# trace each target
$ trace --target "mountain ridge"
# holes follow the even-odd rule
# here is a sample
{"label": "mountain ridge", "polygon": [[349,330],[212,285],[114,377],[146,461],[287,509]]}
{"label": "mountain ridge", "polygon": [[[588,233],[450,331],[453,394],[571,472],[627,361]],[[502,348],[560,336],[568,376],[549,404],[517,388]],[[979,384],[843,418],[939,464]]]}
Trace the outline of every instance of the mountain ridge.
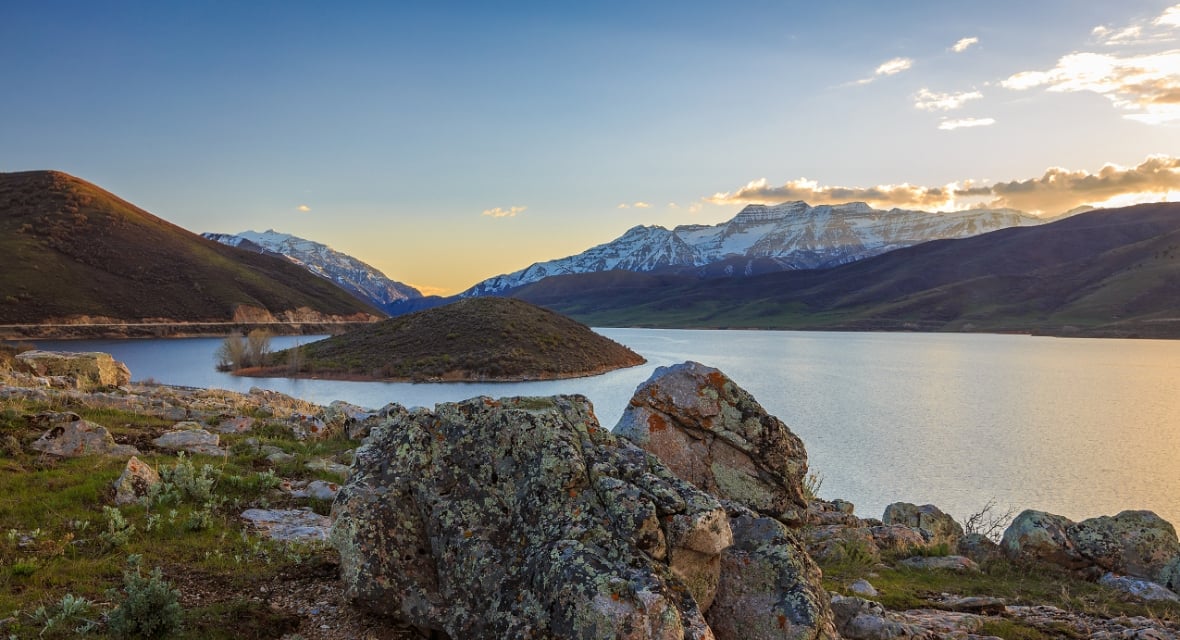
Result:
{"label": "mountain ridge", "polygon": [[1160,203],[1085,212],[1040,226],[1007,228],[968,238],[936,240],[827,269],[790,271],[752,276],[704,279],[675,274],[612,272],[553,277],[512,291],[512,295],[556,310],[597,326],[624,326],[876,330],[987,331],[1106,336],[1180,337],[1180,203]]}
{"label": "mountain ridge", "polygon": [[201,233],[203,237],[231,246],[254,251],[267,252],[280,256],[318,276],[333,282],[358,298],[386,311],[394,304],[423,297],[422,293],[411,286],[391,279],[378,269],[350,255],[336,250],[325,244],[269,229],[263,233],[250,230],[232,234],[209,232]]}
{"label": "mountain ridge", "polygon": [[458,295],[465,297],[504,293],[550,276],[614,270],[644,272],[669,271],[708,277],[720,275],[748,275],[776,271],[825,268],[859,260],[903,247],[937,239],[967,237],[1002,228],[1042,224],[1047,220],[1010,209],[977,209],[936,213],[902,209],[878,210],[863,202],[811,206],[801,200],[771,205],[750,204],[729,220],[715,225],[680,225],[670,229],[655,225],[636,225],[614,240],[590,248],[573,256],[535,263],[518,271],[485,279]]}
{"label": "mountain ridge", "polygon": [[367,321],[381,316],[381,311],[357,300],[338,287],[283,260],[214,243],[154,215],[93,184],[59,171],[0,172],[0,324],[190,322],[194,323]]}

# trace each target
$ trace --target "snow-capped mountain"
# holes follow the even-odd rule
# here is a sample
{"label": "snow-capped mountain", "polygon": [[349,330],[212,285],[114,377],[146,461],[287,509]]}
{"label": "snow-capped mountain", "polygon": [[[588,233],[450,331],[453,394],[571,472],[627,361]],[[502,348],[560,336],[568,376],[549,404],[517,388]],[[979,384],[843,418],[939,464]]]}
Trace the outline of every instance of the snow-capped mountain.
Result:
{"label": "snow-capped mountain", "polygon": [[275,253],[321,277],[331,280],[357,297],[384,309],[392,304],[409,299],[421,298],[422,294],[413,287],[390,279],[377,269],[351,256],[334,250],[323,244],[271,230],[263,232],[245,231],[237,234],[203,233],[204,237],[224,244],[254,251]]}
{"label": "snow-capped mountain", "polygon": [[705,276],[761,273],[769,271],[824,268],[854,261],[930,240],[968,237],[1008,227],[1042,224],[1043,219],[1011,209],[954,211],[934,213],[905,209],[877,210],[862,202],[812,207],[801,200],[775,205],[748,205],[731,220],[715,225],[681,225],[670,230],[659,226],[635,226],[617,239],[569,257],[534,264],[520,271],[491,278],[460,294],[464,297],[499,293],[555,275],[615,270],[644,271],[668,270],[693,271]]}

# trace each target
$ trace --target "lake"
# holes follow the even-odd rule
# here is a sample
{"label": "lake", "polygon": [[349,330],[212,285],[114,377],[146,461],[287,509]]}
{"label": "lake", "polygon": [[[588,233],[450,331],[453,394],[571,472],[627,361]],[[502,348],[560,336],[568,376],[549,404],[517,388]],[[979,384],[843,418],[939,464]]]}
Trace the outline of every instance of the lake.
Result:
{"label": "lake", "polygon": [[[37,342],[39,348],[110,352],[129,366],[136,380],[244,391],[257,385],[323,404],[339,399],[375,409],[391,401],[413,407],[483,395],[498,396],[579,393],[591,398],[601,423],[613,427],[634,390],[658,366],[694,360],[719,368],[752,394],[771,413],[780,417],[806,444],[812,470],[823,477],[820,496],[852,500],[860,517],[880,517],[886,504],[896,501],[936,504],[960,520],[994,498],[1000,507],[1035,508],[1078,519],[1130,509],[1149,509],[1180,526],[1180,341],[1082,339],[976,334],[925,334],[599,329],[601,333],[636,350],[650,360],[647,365],[591,378],[527,383],[448,383],[426,384],[239,378],[215,371],[213,354],[221,339]],[[277,349],[312,338],[281,337],[271,343]]]}

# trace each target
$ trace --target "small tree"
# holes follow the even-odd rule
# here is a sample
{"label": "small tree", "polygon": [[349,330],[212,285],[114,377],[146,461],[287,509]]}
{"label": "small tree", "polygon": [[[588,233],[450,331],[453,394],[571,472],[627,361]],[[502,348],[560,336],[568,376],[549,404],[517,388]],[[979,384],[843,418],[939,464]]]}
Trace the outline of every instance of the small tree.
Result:
{"label": "small tree", "polygon": [[245,366],[244,362],[247,347],[245,339],[239,334],[232,334],[226,338],[216,351],[216,356],[218,361],[217,368],[222,371],[234,370]]}
{"label": "small tree", "polygon": [[260,366],[265,364],[266,359],[270,352],[271,333],[264,329],[254,329],[247,335],[247,341],[246,358],[247,362],[246,366]]}

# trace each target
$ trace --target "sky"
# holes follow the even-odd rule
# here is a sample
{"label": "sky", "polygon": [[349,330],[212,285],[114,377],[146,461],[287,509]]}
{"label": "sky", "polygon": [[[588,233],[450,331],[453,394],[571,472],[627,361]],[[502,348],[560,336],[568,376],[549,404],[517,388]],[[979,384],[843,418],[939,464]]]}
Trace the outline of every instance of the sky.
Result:
{"label": "sky", "polygon": [[90,181],[177,225],[198,233],[273,229],[329,244],[429,293],[454,294],[488,277],[583,251],[638,225],[714,224],[731,218],[746,204],[803,200],[815,204],[864,200],[875,206],[938,211],[989,205],[1052,215],[1080,206],[1180,199],[1180,5],[1172,1],[1111,2],[1107,0],[840,2],[400,2],[46,2],[0,3],[0,172],[55,168]]}

